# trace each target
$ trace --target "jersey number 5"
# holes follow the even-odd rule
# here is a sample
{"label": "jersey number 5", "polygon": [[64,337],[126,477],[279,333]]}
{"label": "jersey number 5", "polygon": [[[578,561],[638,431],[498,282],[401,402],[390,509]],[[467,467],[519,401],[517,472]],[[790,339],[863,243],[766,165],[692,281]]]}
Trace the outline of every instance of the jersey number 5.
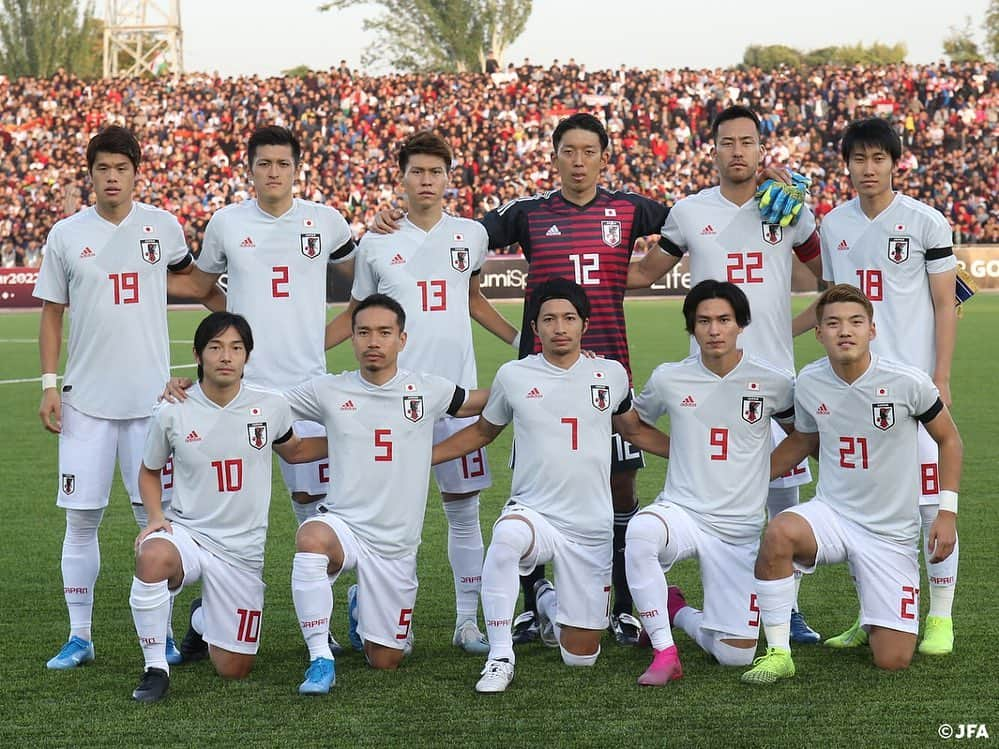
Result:
{"label": "jersey number 5", "polygon": [[391,462],[393,458],[393,444],[391,440],[391,429],[374,429],[374,447],[382,451],[375,454],[374,459],[377,462]]}

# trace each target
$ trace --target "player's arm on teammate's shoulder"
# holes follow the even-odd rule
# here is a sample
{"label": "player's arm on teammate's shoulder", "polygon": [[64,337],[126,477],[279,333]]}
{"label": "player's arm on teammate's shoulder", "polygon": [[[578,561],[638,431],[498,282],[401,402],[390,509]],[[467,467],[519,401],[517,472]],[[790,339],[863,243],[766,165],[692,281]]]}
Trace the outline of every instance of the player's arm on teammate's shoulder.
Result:
{"label": "player's arm on teammate's shoulder", "polygon": [[56,376],[61,348],[63,321],[66,305],[44,300],[41,315],[39,331],[39,350],[43,392],[38,413],[45,429],[53,433],[61,433],[61,398]]}
{"label": "player's arm on teammate's shoulder", "polygon": [[466,427],[438,444],[434,445],[431,461],[434,465],[458,458],[473,452],[491,443],[502,431],[504,427],[493,424],[480,416],[477,422]]}
{"label": "player's arm on teammate's shoulder", "polygon": [[629,262],[626,285],[628,289],[647,288],[671,270],[680,261],[683,251],[664,236],[660,236],[659,241],[655,243],[649,243],[647,251],[641,259]]}
{"label": "player's arm on teammate's shoulder", "polygon": [[938,444],[939,456],[938,460],[939,472],[940,503],[938,515],[931,527],[928,547],[933,551],[931,561],[937,562],[947,558],[953,550],[956,543],[957,498],[959,490],[963,459],[963,442],[947,406],[938,407],[933,417],[927,420],[920,419],[928,434]]}
{"label": "player's arm on teammate's shoulder", "polygon": [[470,277],[469,290],[469,311],[472,318],[483,327],[505,342],[512,345],[516,348],[519,344],[519,331],[503,317],[481,291],[480,274],[475,274]]}
{"label": "player's arm on teammate's shoulder", "polygon": [[165,518],[162,505],[162,482],[161,469],[148,468],[144,462],[139,469],[138,487],[143,506],[147,512],[148,521],[146,525],[138,535],[135,542],[136,551],[144,539],[152,533],[160,530],[164,530],[172,533],[172,527],[169,521]]}
{"label": "player's arm on teammate's shoulder", "polygon": [[404,215],[403,210],[396,208],[388,208],[377,212],[369,225],[367,229],[377,234],[392,234],[399,230],[400,226],[400,222]]}
{"label": "player's arm on teammate's shoulder", "polygon": [[159,401],[164,401],[171,403],[183,402],[187,399],[187,395],[186,391],[191,388],[194,382],[191,378],[185,377],[172,377],[166,382],[163,393],[158,398]]}
{"label": "player's arm on teammate's shoulder", "polygon": [[198,301],[211,311],[222,311],[226,309],[226,297],[217,284],[220,274],[210,273],[203,271],[192,262],[179,272],[172,272],[167,275],[167,295],[173,297]]}
{"label": "player's arm on teammate's shoulder", "polygon": [[952,362],[956,339],[957,317],[957,308],[954,302],[954,291],[956,284],[956,269],[928,275],[930,290],[934,308],[934,334],[936,357],[932,378],[940,393],[941,400],[949,409],[952,404],[950,384]]}
{"label": "player's arm on teammate's shoulder", "polygon": [[328,350],[350,338],[352,333],[352,316],[354,311],[359,303],[359,300],[351,297],[346,308],[327,323],[325,330],[324,348]]}
{"label": "player's arm on teammate's shoulder", "polygon": [[669,458],[669,436],[654,426],[641,420],[635,408],[631,408],[627,411],[613,416],[613,427],[622,437],[626,441],[645,451],[665,458]]}
{"label": "player's arm on teammate's shoulder", "polygon": [[819,444],[819,432],[805,432],[796,430],[790,432],[786,438],[771,452],[771,466],[770,475],[771,481],[787,473],[796,466],[806,457],[815,453]]}
{"label": "player's arm on teammate's shoulder", "polygon": [[806,309],[793,318],[792,323],[792,336],[796,337],[815,328],[817,324],[815,309],[818,301],[818,295]]}

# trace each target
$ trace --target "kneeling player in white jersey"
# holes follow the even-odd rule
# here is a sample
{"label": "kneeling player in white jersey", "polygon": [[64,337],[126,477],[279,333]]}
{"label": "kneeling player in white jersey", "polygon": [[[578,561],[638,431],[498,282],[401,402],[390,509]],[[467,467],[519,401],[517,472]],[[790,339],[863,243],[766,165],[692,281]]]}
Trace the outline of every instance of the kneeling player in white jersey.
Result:
{"label": "kneeling player in white jersey", "polygon": [[[259,643],[264,594],[262,573],[271,489],[271,447],[287,461],[300,461],[322,456],[326,448],[324,439],[300,440],[293,434],[291,411],[282,397],[242,385],[243,368],[253,348],[252,332],[244,317],[217,311],[203,320],[193,337],[199,384],[190,390],[184,403],[163,403],[152,418],[138,481],[149,523],[136,540],[137,558],[130,598],[133,618],[145,660],[145,672],[132,697],[141,702],[154,702],[165,697],[170,682],[165,646],[171,592],[201,580],[203,592],[202,605],[193,612],[192,627],[206,642],[217,672],[225,678],[244,679],[252,668]],[[174,491],[171,506],[163,510],[159,472],[172,453],[174,462]]]}
{"label": "kneeling player in white jersey", "polygon": [[353,311],[353,347],[361,370],[314,378],[284,394],[297,416],[323,423],[331,442],[331,462],[337,479],[317,514],[299,526],[292,575],[292,596],[311,662],[298,692],[305,694],[326,694],[335,682],[335,665],[327,637],[333,602],[331,584],[343,570],[356,569],[359,583],[347,592],[351,644],[363,650],[372,668],[396,669],[411,646],[413,612],[417,590],[416,559],[425,512],[435,422],[446,415],[463,417],[479,414],[485,401],[485,391],[468,391],[440,377],[400,369],[396,362],[406,343],[405,311],[393,298],[377,293],[362,300]]}
{"label": "kneeling player in white jersey", "polygon": [[[893,190],[892,177],[902,150],[901,140],[888,121],[876,117],[851,123],[844,134],[840,149],[858,196],[830,212],[822,222],[822,262],[825,278],[830,282],[859,284],[873,304],[876,314],[878,335],[871,345],[872,352],[918,369],[931,376],[945,405],[951,408],[950,379],[957,324],[955,301],[956,260],[952,251],[952,229],[940,211]],[[939,509],[939,485],[937,445],[920,425],[919,432],[919,458],[921,477],[920,509],[924,556],[930,588],[930,605],[919,653],[943,656],[953,651],[954,636],[951,614],[958,569],[959,544],[945,560],[933,563],[928,534]],[[831,647],[852,647],[866,643],[867,637],[858,620],[849,630],[825,642]]]}
{"label": "kneeling player in white jersey", "polygon": [[518,590],[518,573],[529,574],[536,566],[553,560],[559,594],[546,579],[536,582],[542,641],[560,649],[566,665],[592,666],[600,653],[600,636],[607,625],[610,600],[613,528],[613,509],[609,487],[610,455],[606,448],[613,426],[629,443],[664,457],[669,450],[666,435],[642,423],[632,408],[628,372],[616,361],[584,357],[580,344],[591,309],[583,287],[564,279],[552,279],[539,285],[529,300],[533,330],[541,341],[542,352],[501,366],[479,421],[434,447],[435,464],[488,445],[512,420],[515,428],[514,470],[510,501],[495,525],[483,568],[482,600],[490,646],[488,659],[475,691],[488,693],[504,691],[514,677],[514,654],[511,627]]}
{"label": "kneeling player in white jersey", "polygon": [[[629,523],[626,558],[629,584],[644,626],[655,652],[653,662],[639,678],[639,684],[660,686],[682,677],[682,669],[670,627],[679,626],[722,665],[749,665],[755,653],[759,628],[753,570],[764,522],[771,449],[771,417],[789,425],[793,415],[793,374],[743,352],[736,344],[740,334],[750,323],[750,303],[740,288],[728,282],[705,280],[694,286],[685,299],[683,309],[687,330],[697,342],[699,352],[680,362],[657,366],[634,404],[642,419],[653,425],[664,413],[670,416],[670,456],[664,488],[654,503],[640,511]],[[678,588],[666,584],[663,573],[680,560],[698,558],[704,593],[704,611],[689,606]]]}
{"label": "kneeling player in white jersey", "polygon": [[[50,232],[34,295],[43,301],[39,338],[43,393],[39,414],[46,429],[59,435],[59,487],[56,504],[66,510],[66,530],[62,548],[62,576],[70,623],[70,639],[46,665],[51,669],[70,669],[95,659],[91,630],[95,587],[100,567],[98,532],[109,498],[116,460],[139,527],[146,523],[137,482],[143,444],[161,381],[169,376],[169,344],[166,313],[167,275],[189,274],[193,266],[181,226],[170,213],[132,200],[142,150],[133,135],[122,127],[108,127],[89,141],[86,154],[88,172],[93,182],[96,204],[56,223]],[[61,393],[56,378],[66,309],[71,310],[67,363]],[[171,637],[169,647],[171,660],[181,660]]]}
{"label": "kneeling player in white jersey", "polygon": [[[361,300],[378,291],[396,299],[406,311],[407,346],[399,355],[399,365],[411,371],[439,375],[467,389],[475,389],[477,377],[470,319],[474,320],[507,343],[519,343],[518,331],[497,312],[480,290],[479,274],[488,252],[488,237],[481,223],[443,213],[443,203],[453,156],[448,143],[436,133],[422,131],[409,138],[400,150],[398,158],[408,209],[397,233],[380,235],[369,231],[358,246],[351,299],[345,311],[327,325],[326,347],[335,346],[349,337],[352,314]],[[489,648],[477,625],[484,545],[479,521],[479,493],[491,485],[491,473],[484,449],[433,468],[448,523],[448,555],[453,573],[456,602],[456,618],[453,644],[473,653],[485,654]],[[435,424],[435,441],[440,441],[468,425],[470,420],[446,416]]]}
{"label": "kneeling player in white jersey", "polygon": [[915,649],[918,627],[919,593],[918,543],[919,535],[919,464],[917,460],[917,425],[921,423],[940,449],[940,510],[928,537],[933,562],[945,560],[956,544],[957,493],[962,463],[962,441],[937,388],[924,372],[871,354],[870,345],[876,334],[871,303],[857,287],[839,283],[823,293],[817,302],[817,337],[829,355],[801,370],[795,387],[795,431],[773,452],[771,475],[778,474],[807,455],[819,450],[819,480],[814,500],[784,511],[768,525],[756,564],[756,586],[767,651],[741,679],[750,684],[769,684],[796,673],[789,648],[788,613],[794,597],[794,569],[811,573],[818,564],[848,563],[861,603],[861,626],[867,631],[875,665],[886,670],[907,669]]}

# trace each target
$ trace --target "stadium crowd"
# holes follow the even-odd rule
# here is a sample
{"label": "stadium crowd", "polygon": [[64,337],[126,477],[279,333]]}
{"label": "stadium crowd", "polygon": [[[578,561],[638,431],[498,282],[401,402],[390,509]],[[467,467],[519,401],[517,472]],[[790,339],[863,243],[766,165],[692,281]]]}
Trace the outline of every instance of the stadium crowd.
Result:
{"label": "stadium crowd", "polygon": [[552,187],[550,135],[559,118],[578,109],[603,115],[614,142],[605,185],[644,193],[669,203],[714,183],[708,123],[728,103],[746,103],[761,114],[769,159],[792,166],[813,178],[812,206],[818,219],[853,194],[838,149],[838,136],[852,119],[876,113],[892,119],[906,146],[895,187],[941,210],[954,227],[956,243],[999,242],[999,207],[992,198],[999,192],[999,68],[994,64],[829,67],[768,73],[753,69],[588,71],[571,60],[542,67],[525,62],[491,74],[361,76],[345,65],[302,77],[230,78],[194,73],[178,79],[84,81],[64,74],[47,79],[0,79],[0,266],[38,265],[45,236],[54,222],[92,201],[82,153],[94,131],[107,124],[128,125],[146,147],[137,198],[171,210],[183,223],[192,250],[199,250],[204,228],[214,209],[250,195],[243,145],[257,123],[269,122],[293,128],[306,149],[297,191],[300,196],[336,206],[359,236],[378,209],[399,203],[392,174],[397,143],[416,129],[431,128],[444,133],[454,147],[458,163],[446,207],[457,215],[477,216],[509,199]]}

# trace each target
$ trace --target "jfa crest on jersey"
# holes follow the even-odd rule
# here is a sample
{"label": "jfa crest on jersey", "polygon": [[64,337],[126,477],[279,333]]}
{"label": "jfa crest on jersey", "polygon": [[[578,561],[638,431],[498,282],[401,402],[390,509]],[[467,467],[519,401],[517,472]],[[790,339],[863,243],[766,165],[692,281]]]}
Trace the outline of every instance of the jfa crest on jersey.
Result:
{"label": "jfa crest on jersey", "polygon": [[302,254],[310,259],[314,259],[322,254],[321,241],[321,235],[317,233],[304,233],[300,235],[301,245],[301,250]]}
{"label": "jfa crest on jersey", "polygon": [[466,247],[450,247],[451,267],[460,272],[464,272],[469,269],[469,249]]}
{"label": "jfa crest on jersey", "polygon": [[622,236],[622,225],[621,221],[611,220],[605,220],[601,222],[602,238],[604,243],[611,247],[616,247],[621,244]]}
{"label": "jfa crest on jersey", "polygon": [[764,399],[762,396],[744,396],[742,399],[742,418],[748,423],[753,424],[762,419]]}
{"label": "jfa crest on jersey", "polygon": [[410,421],[415,423],[421,420],[424,415],[424,409],[423,396],[403,396],[403,409],[405,417]]}
{"label": "jfa crest on jersey", "polygon": [[606,411],[610,404],[610,388],[606,385],[591,385],[591,397],[592,405],[600,411]]}
{"label": "jfa crest on jersey", "polygon": [[268,440],[267,435],[267,426],[266,422],[247,423],[247,431],[249,443],[255,449],[260,450],[267,445]]}
{"label": "jfa crest on jersey", "polygon": [[140,239],[140,246],[142,258],[148,263],[153,264],[159,262],[161,255],[160,243],[158,239]]}
{"label": "jfa crest on jersey", "polygon": [[779,244],[783,238],[783,227],[778,223],[768,223],[764,222],[761,224],[763,240],[768,244],[774,246]]}
{"label": "jfa crest on jersey", "polygon": [[75,490],[75,474],[62,474],[62,489],[64,494],[69,495],[73,494]]}
{"label": "jfa crest on jersey", "polygon": [[906,261],[909,257],[909,237],[890,237],[888,241],[888,257],[890,261],[896,264],[900,264]]}
{"label": "jfa crest on jersey", "polygon": [[894,410],[894,403],[876,403],[872,405],[872,413],[874,426],[883,431],[889,430],[895,423]]}

